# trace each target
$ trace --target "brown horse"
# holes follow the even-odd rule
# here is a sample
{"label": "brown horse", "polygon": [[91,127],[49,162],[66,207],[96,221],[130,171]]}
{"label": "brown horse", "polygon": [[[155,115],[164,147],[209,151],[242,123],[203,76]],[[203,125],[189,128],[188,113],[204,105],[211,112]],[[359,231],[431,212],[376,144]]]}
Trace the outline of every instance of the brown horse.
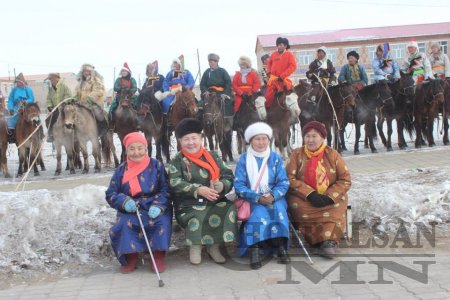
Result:
{"label": "brown horse", "polygon": [[434,121],[438,116],[439,110],[439,106],[444,104],[444,88],[445,82],[440,79],[431,79],[424,82],[416,87],[416,91],[414,107],[414,125],[416,132],[415,148],[420,148],[422,145],[422,138],[423,134],[426,136],[429,146],[435,146],[433,134],[433,127]]}
{"label": "brown horse", "polygon": [[138,107],[138,123],[139,129],[143,131],[147,141],[148,145],[148,151],[150,158],[152,155],[152,139],[156,140],[155,141],[156,149],[156,159],[162,162],[161,139],[162,134],[163,118],[162,108],[160,103],[155,97],[153,92],[153,88],[149,88],[142,90],[138,97],[138,103],[140,103],[140,107]]}
{"label": "brown horse", "polygon": [[449,145],[449,135],[448,133],[449,127],[450,109],[450,79],[448,78],[444,80],[445,84],[444,95],[444,104],[440,107],[440,112],[442,112],[444,131],[443,141],[444,145]]}
{"label": "brown horse", "polygon": [[7,158],[6,154],[8,147],[8,130],[7,126],[6,117],[5,116],[7,112],[4,108],[2,103],[0,103],[0,169],[5,177],[5,178],[9,178],[10,176],[7,165]]}
{"label": "brown horse", "polygon": [[[183,86],[181,91],[176,96],[169,112],[169,117],[164,119],[163,123],[162,138],[161,140],[162,144],[162,150],[168,162],[170,161],[170,154],[169,150],[172,131],[175,129],[179,122],[185,118],[193,118],[197,117],[198,109],[195,96],[191,89],[187,89]],[[178,144],[178,151],[180,147]]]}
{"label": "brown horse", "polygon": [[121,159],[121,163],[126,160],[126,150],[123,141],[124,137],[128,134],[132,132],[136,132],[138,130],[138,126],[137,113],[132,106],[131,99],[130,95],[121,94],[119,98],[119,105],[115,111],[114,126],[122,145]]}
{"label": "brown horse", "polygon": [[37,166],[37,163],[41,163],[41,158],[40,153],[43,135],[41,130],[38,128],[41,123],[39,116],[40,112],[39,106],[35,103],[27,103],[24,107],[19,110],[19,118],[17,123],[15,132],[16,134],[16,143],[18,147],[19,159],[19,167],[17,176],[22,176],[24,172],[28,171],[29,166],[28,162],[34,163],[35,157],[37,162],[33,164],[34,175],[38,177],[39,173]]}
{"label": "brown horse", "polygon": [[274,140],[275,146],[278,147],[280,154],[285,158],[289,157],[291,149],[289,142],[290,127],[292,114],[292,107],[294,104],[298,110],[298,104],[297,100],[298,96],[291,90],[290,91],[284,90],[275,94],[275,98],[271,106],[267,111],[267,121],[269,125],[273,128]]}
{"label": "brown horse", "polygon": [[245,151],[244,147],[246,142],[245,141],[244,133],[248,126],[256,122],[263,121],[267,118],[267,112],[265,107],[265,103],[266,99],[258,93],[257,93],[252,96],[242,96],[242,102],[239,109],[235,115],[234,124],[235,129],[236,127],[238,146],[238,153],[241,154]]}
{"label": "brown horse", "polygon": [[63,120],[63,123],[66,128],[74,130],[74,144],[79,146],[73,146],[76,152],[78,152],[77,147],[79,147],[79,151],[81,151],[83,156],[84,164],[82,173],[85,174],[89,172],[89,163],[88,158],[87,143],[91,141],[92,147],[92,154],[95,161],[94,172],[97,173],[101,171],[101,154],[96,121],[90,109],[82,105],[74,104],[66,104],[61,112],[61,116]]}

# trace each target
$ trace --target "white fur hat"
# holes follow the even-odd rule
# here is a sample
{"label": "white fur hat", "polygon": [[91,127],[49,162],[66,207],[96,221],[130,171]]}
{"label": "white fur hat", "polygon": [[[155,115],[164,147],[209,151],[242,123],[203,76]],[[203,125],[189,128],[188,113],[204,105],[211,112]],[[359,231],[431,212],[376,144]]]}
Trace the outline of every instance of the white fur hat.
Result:
{"label": "white fur hat", "polygon": [[269,138],[270,140],[272,137],[273,131],[271,127],[266,123],[262,122],[256,122],[247,127],[244,134],[245,139],[247,143],[250,143],[250,141],[254,136],[262,134],[266,134]]}
{"label": "white fur hat", "polygon": [[241,66],[243,64],[245,64],[249,67],[247,68],[251,68],[252,64],[251,63],[251,59],[249,57],[245,56],[241,56],[238,60],[238,65]]}
{"label": "white fur hat", "polygon": [[407,48],[410,47],[415,47],[418,51],[419,47],[417,41],[413,40],[412,40],[407,44]]}

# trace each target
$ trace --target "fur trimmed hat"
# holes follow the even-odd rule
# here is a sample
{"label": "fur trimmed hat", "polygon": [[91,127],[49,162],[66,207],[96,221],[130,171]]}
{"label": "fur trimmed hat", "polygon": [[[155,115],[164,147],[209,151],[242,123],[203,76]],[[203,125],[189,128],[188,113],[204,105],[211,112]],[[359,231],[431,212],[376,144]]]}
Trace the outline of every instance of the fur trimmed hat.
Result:
{"label": "fur trimmed hat", "polygon": [[25,86],[27,83],[22,72],[18,74],[15,79],[15,82],[22,82]]}
{"label": "fur trimmed hat", "polygon": [[177,139],[179,139],[188,134],[192,133],[196,133],[201,134],[203,129],[202,123],[198,120],[193,118],[184,118],[177,126],[175,130],[175,134]]}
{"label": "fur trimmed hat", "polygon": [[245,140],[248,144],[254,136],[258,135],[263,134],[267,135],[270,140],[272,137],[273,131],[271,127],[266,123],[262,122],[256,122],[247,127],[244,134]]}
{"label": "fur trimmed hat", "polygon": [[318,48],[317,51],[317,52],[321,51],[324,52],[325,56],[326,55],[328,50],[327,49],[325,46],[322,46]]}
{"label": "fur trimmed hat", "polygon": [[209,53],[207,59],[208,57],[208,61],[213,60],[213,61],[217,61],[217,63],[220,59],[219,55],[218,55],[214,53]]}
{"label": "fur trimmed hat", "polygon": [[277,46],[282,43],[282,44],[286,45],[286,49],[290,49],[289,40],[287,38],[279,37],[276,40],[276,46]]}
{"label": "fur trimmed hat", "polygon": [[310,130],[314,129],[323,137],[321,138],[326,138],[327,136],[327,130],[323,123],[316,121],[309,121],[302,129],[302,136],[304,137]]}
{"label": "fur trimmed hat", "polygon": [[123,65],[123,68],[122,66],[121,71],[124,70],[126,71],[131,75],[132,72],[131,71],[126,61]]}
{"label": "fur trimmed hat", "polygon": [[91,64],[86,63],[82,65],[81,69],[84,70],[88,70],[92,71],[95,70],[95,67]]}
{"label": "fur trimmed hat", "polygon": [[245,56],[241,56],[238,60],[238,65],[240,66],[244,64],[246,64],[248,68],[251,68],[252,66],[251,59],[249,57]]}
{"label": "fur trimmed hat", "polygon": [[46,78],[49,79],[59,79],[61,78],[60,73],[49,73],[48,77]]}
{"label": "fur trimmed hat", "polygon": [[407,45],[406,47],[408,48],[409,47],[415,47],[418,51],[419,47],[417,41],[413,40],[411,40]]}
{"label": "fur trimmed hat", "polygon": [[360,56],[359,55],[356,51],[353,50],[347,53],[347,59],[351,56],[355,57],[357,61],[358,59],[359,61]]}

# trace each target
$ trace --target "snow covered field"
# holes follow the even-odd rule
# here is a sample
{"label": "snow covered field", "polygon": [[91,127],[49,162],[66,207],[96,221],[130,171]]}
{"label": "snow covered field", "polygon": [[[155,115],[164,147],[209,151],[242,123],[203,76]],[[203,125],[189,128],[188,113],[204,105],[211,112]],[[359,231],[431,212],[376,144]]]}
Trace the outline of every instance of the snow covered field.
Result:
{"label": "snow covered field", "polygon": [[[55,178],[53,174],[56,163],[50,144],[46,143],[43,150],[47,171],[43,171],[39,177],[34,177],[31,173],[28,180],[42,182],[42,189],[13,192],[0,192],[0,275],[0,281],[6,283],[13,282],[15,278],[26,278],[34,274],[45,273],[56,276],[65,276],[74,273],[73,266],[85,266],[115,264],[109,243],[108,231],[115,217],[114,210],[109,207],[104,199],[105,186],[86,184],[70,189],[55,191],[46,189],[46,182]],[[353,211],[353,221],[365,221],[367,225],[377,224],[380,231],[394,232],[403,221],[409,230],[415,230],[414,222],[422,222],[428,226],[434,223],[447,232],[450,221],[450,166],[443,166],[439,168],[426,168],[422,170],[406,170],[373,174],[353,174],[353,184],[349,196]],[[13,174],[14,162],[17,156],[15,147],[11,147],[8,156],[10,173]],[[96,176],[110,176],[113,169],[103,169],[101,174],[82,175],[88,180]],[[62,176],[65,180],[80,177],[80,170],[77,175],[69,175],[64,171]],[[0,178],[1,184],[11,184],[18,179],[8,179]],[[179,242],[181,234],[175,235],[175,248],[181,246]],[[377,146],[382,156],[385,151],[378,140]],[[348,148],[352,147],[354,142],[351,136],[348,141]],[[437,136],[437,144],[442,146],[442,138]],[[361,147],[361,152],[368,154],[370,150]],[[346,152],[344,156],[353,155]]]}

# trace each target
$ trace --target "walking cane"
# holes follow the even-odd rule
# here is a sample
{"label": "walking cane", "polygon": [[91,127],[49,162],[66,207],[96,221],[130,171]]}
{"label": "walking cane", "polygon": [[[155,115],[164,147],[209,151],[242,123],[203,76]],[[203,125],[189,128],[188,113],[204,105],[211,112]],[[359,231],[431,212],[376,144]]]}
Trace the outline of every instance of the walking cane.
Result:
{"label": "walking cane", "polygon": [[159,287],[163,287],[164,285],[164,283],[161,278],[151,249],[142,221],[140,214],[139,207],[139,205],[137,205],[137,210],[136,212],[140,225],[145,239],[149,252],[152,262],[154,268],[156,273],[159,280]]}
{"label": "walking cane", "polygon": [[290,226],[290,227],[293,231],[299,243],[299,244],[308,258],[311,264],[313,264],[314,263],[311,258],[302,241],[297,231],[294,226],[293,226],[291,222],[289,222]]}

